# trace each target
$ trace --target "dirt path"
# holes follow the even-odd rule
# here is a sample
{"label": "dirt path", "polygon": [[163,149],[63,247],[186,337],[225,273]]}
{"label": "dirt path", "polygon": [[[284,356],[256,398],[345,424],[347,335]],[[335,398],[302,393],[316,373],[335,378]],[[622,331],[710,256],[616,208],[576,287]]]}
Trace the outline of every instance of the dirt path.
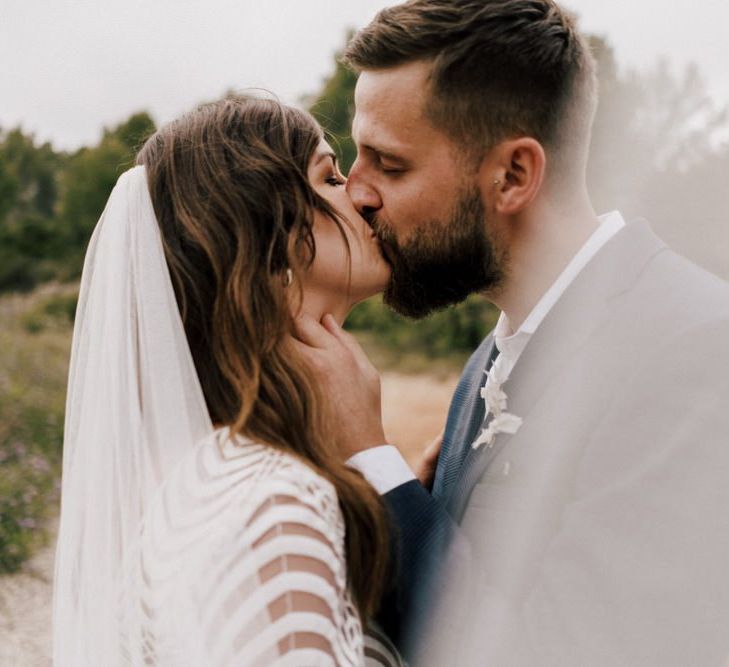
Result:
{"label": "dirt path", "polygon": [[406,459],[412,462],[424,444],[439,434],[444,427],[448,407],[457,382],[457,376],[450,376],[439,380],[427,375],[407,375],[388,373],[383,376],[382,388],[383,398],[383,420],[387,437],[400,448]]}
{"label": "dirt path", "polygon": [[41,551],[25,565],[22,573],[0,577],[0,664],[4,667],[31,667],[51,665],[51,618],[54,547],[50,545]]}
{"label": "dirt path", "polygon": [[[0,577],[0,666],[5,667],[31,667],[51,665],[51,616],[54,543],[35,556],[19,574]],[[448,406],[457,378],[437,379],[427,375],[404,375],[387,373],[383,375],[383,419],[388,437],[401,448],[407,458],[413,460],[424,443],[438,434],[443,425]]]}

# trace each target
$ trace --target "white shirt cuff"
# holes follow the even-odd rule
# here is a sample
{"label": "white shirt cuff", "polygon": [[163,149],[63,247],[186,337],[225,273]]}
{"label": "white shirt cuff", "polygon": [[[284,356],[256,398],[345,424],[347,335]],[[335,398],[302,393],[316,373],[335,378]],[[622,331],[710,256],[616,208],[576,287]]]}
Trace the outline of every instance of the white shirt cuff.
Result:
{"label": "white shirt cuff", "polygon": [[358,452],[347,461],[347,465],[360,471],[371,485],[382,495],[403,484],[415,479],[415,475],[397,448],[392,445],[383,445]]}

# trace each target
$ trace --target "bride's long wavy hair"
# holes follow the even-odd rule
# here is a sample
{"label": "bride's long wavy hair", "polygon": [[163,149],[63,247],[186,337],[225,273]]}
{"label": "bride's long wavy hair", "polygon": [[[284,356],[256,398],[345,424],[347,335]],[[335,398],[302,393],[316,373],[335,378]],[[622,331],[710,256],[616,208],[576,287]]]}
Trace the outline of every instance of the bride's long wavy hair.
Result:
{"label": "bride's long wavy hair", "polygon": [[381,598],[388,571],[388,540],[385,510],[380,497],[359,473],[345,466],[327,435],[323,400],[304,363],[290,343],[293,326],[288,268],[296,275],[305,270],[314,259],[316,248],[312,231],[314,210],[319,208],[341,226],[339,216],[312,188],[306,175],[309,162],[323,135],[311,115],[266,98],[238,96],[205,105],[164,127],[146,141],[136,160],[147,168],[151,196],[162,233],[164,248],[185,330],[213,424],[298,455],[335,486],[346,524],[346,549],[349,584],[363,620],[373,615]]}

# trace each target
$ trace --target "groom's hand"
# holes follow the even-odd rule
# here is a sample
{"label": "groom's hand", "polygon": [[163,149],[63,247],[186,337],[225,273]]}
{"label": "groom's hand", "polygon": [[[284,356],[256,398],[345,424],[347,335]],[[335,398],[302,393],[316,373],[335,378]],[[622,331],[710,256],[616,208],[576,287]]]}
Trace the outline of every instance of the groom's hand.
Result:
{"label": "groom's hand", "polygon": [[307,362],[321,389],[330,417],[330,427],[335,430],[332,434],[345,460],[362,450],[386,444],[381,415],[381,391],[379,374],[353,336],[342,329],[331,315],[325,315],[320,323],[310,316],[302,314],[296,321],[296,335],[295,344]]}
{"label": "groom's hand", "polygon": [[439,435],[424,446],[419,458],[413,467],[413,471],[420,482],[426,489],[431,490],[438,459],[441,450],[444,430]]}

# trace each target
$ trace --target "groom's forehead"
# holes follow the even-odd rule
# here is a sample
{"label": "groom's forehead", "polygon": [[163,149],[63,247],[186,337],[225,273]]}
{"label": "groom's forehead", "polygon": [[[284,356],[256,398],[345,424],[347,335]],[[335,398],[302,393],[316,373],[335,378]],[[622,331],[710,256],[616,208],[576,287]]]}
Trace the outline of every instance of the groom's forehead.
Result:
{"label": "groom's forehead", "polygon": [[355,115],[352,126],[352,138],[359,149],[368,149],[373,151],[385,158],[397,159],[407,154],[412,149],[412,143],[408,139],[409,133],[397,132],[396,123],[386,123],[368,122],[366,117]]}
{"label": "groom's forehead", "polygon": [[419,113],[422,109],[427,96],[429,76],[431,68],[429,64],[421,61],[417,61],[394,67],[366,70],[360,73],[355,89],[355,104],[358,109],[370,111],[385,110],[393,108],[405,109],[409,108],[415,110]]}
{"label": "groom's forehead", "polygon": [[352,137],[358,146],[371,148],[385,157],[389,154],[394,157],[411,151],[416,146],[427,140],[427,133],[423,132],[422,124],[401,110],[388,108],[374,109],[356,109],[352,125]]}
{"label": "groom's forehead", "polygon": [[409,144],[418,139],[430,124],[424,113],[426,94],[424,77],[419,72],[405,71],[401,67],[385,70],[364,71],[360,75],[355,92],[355,113],[352,130],[353,138],[359,143],[366,143],[374,137],[390,145]]}

